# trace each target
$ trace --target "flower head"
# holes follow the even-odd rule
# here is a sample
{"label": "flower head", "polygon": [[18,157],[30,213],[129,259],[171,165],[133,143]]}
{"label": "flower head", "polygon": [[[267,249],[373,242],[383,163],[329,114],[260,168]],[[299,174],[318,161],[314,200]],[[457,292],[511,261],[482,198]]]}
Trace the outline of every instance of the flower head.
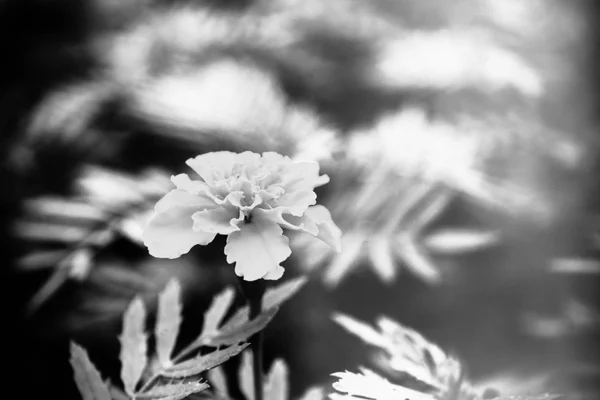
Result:
{"label": "flower head", "polygon": [[171,177],[176,188],[159,200],[143,234],[143,240],[151,255],[160,258],[176,258],[186,253],[195,245],[205,245],[213,241],[217,234],[227,235],[226,255],[228,263],[235,263],[235,274],[249,281],[260,279],[279,279],[285,270],[279,264],[291,255],[287,236],[283,236],[283,228],[304,231],[321,239],[336,250],[340,251],[341,230],[332,222],[330,213],[325,207],[317,205],[314,188],[329,182],[327,175],[319,175],[319,165],[315,162],[294,162],[289,158],[273,152],[266,152],[261,155],[251,152],[235,153],[222,151],[200,155],[185,162],[198,174],[198,179],[191,179],[186,173]]}

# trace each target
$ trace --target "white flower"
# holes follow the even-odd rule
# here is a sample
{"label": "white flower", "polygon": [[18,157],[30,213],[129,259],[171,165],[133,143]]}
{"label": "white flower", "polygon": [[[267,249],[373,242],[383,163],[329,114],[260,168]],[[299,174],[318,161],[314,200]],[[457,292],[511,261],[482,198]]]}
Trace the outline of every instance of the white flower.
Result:
{"label": "white flower", "polygon": [[177,188],[165,195],[156,205],[153,214],[144,231],[143,240],[151,255],[160,258],[176,258],[186,253],[195,245],[205,245],[213,241],[217,234],[228,235],[225,250],[228,263],[236,263],[235,273],[247,281],[262,279],[278,280],[285,270],[279,264],[291,255],[287,237],[283,235],[283,228],[304,231],[321,239],[339,252],[341,245],[341,232],[332,220],[329,211],[324,207],[316,204],[315,187],[327,183],[329,179],[326,175],[319,176],[319,165],[315,162],[294,162],[290,158],[271,152],[260,154],[250,152],[236,153],[222,151],[200,155],[186,162],[199,176],[199,180],[193,180],[186,174],[174,175],[171,180]]}

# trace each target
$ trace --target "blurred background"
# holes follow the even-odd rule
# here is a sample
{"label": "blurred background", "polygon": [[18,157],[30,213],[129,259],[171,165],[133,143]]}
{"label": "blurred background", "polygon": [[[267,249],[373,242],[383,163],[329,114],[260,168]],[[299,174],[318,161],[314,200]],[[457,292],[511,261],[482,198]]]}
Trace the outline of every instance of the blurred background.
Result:
{"label": "blurred background", "polygon": [[600,365],[596,358],[600,311],[595,304],[600,272],[600,207],[597,181],[599,58],[598,4],[591,0],[329,0],[0,0],[0,98],[1,204],[3,360],[9,371],[3,385],[23,398],[78,398],[68,360],[69,339],[84,345],[103,374],[119,383],[118,339],[122,314],[132,297],[140,293],[151,308],[170,276],[184,283],[184,324],[179,346],[195,336],[212,296],[236,279],[223,254],[224,237],[177,260],[152,259],[140,241],[141,230],[156,200],[171,189],[170,175],[187,171],[186,158],[216,150],[276,151],[299,160],[317,160],[332,182],[318,189],[319,203],[326,205],[344,233],[343,252],[337,255],[307,236],[294,236],[284,279],[309,273],[310,283],[282,309],[267,331],[267,358],[284,357],[290,365],[294,396],[315,384],[331,385],[330,373],[373,365],[371,350],[331,321],[332,312],[343,312],[368,322],[386,314],[461,356],[473,381],[507,394],[553,392],[569,394],[572,399],[600,398]]}

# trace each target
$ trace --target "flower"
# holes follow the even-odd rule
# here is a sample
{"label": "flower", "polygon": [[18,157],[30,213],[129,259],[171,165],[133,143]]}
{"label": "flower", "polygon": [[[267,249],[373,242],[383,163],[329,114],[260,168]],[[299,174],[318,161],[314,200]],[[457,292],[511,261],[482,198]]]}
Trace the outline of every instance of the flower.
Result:
{"label": "flower", "polygon": [[341,231],[332,220],[329,211],[324,207],[316,204],[314,188],[330,181],[327,175],[319,175],[319,165],[315,162],[294,162],[289,158],[273,152],[266,152],[261,155],[248,151],[241,153],[222,151],[200,155],[185,162],[199,175],[199,180],[192,179],[186,174],[180,174],[171,178],[176,188],[159,200],[144,231],[143,240],[152,256],[160,258],[177,258],[186,253],[195,245],[205,245],[213,241],[217,234],[228,235],[225,250],[228,263],[235,263],[235,274],[248,281],[262,279],[277,280],[283,275],[284,269],[279,264],[291,255],[288,238],[284,236],[282,228],[304,231],[322,240],[339,252],[341,245]]}

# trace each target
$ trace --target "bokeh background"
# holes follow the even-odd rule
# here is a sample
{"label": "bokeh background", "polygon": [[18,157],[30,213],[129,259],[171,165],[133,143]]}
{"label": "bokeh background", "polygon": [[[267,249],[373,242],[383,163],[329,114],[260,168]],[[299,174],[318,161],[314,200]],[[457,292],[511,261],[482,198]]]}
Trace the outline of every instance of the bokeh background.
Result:
{"label": "bokeh background", "polygon": [[4,394],[14,391],[19,398],[78,398],[68,360],[68,342],[73,339],[85,346],[102,373],[118,383],[118,337],[122,312],[134,295],[141,294],[151,309],[170,276],[183,282],[185,314],[180,346],[198,332],[211,297],[236,279],[223,254],[224,239],[194,250],[176,261],[150,258],[139,237],[151,206],[170,188],[170,175],[186,171],[185,159],[212,150],[276,151],[294,158],[316,160],[332,182],[318,190],[319,202],[327,206],[344,233],[343,253],[336,255],[308,237],[293,236],[293,256],[285,262],[286,278],[308,273],[311,283],[282,309],[267,331],[267,358],[282,357],[290,364],[292,393],[296,395],[315,384],[331,385],[330,374],[364,365],[375,368],[370,350],[331,321],[332,312],[343,312],[366,321],[386,314],[460,355],[474,381],[506,394],[556,392],[578,399],[600,398],[597,346],[600,319],[595,302],[599,281],[598,122],[598,4],[591,0],[353,0],[186,0],[0,0],[0,76],[2,299]]}

